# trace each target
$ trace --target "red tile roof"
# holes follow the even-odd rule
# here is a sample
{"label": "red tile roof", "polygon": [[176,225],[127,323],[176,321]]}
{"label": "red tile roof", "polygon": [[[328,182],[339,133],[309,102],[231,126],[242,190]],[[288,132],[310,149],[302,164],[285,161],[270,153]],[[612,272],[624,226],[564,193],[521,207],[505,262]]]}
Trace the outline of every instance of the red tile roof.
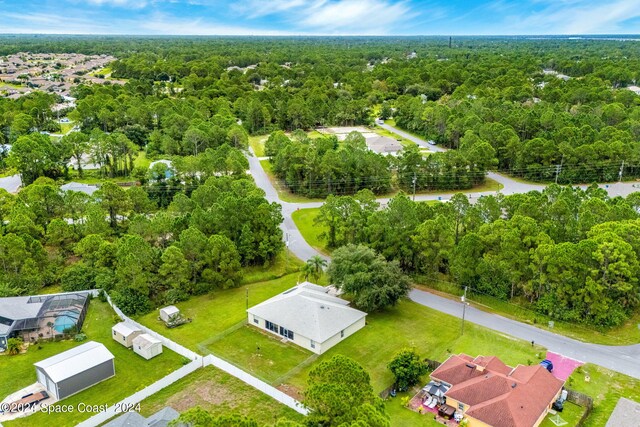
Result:
{"label": "red tile roof", "polygon": [[494,427],[530,427],[534,425],[562,388],[563,382],[555,377],[540,365],[530,366],[519,365],[514,370],[495,357],[478,357],[474,359],[469,356],[462,354],[452,356],[432,373],[432,378],[448,383],[452,386],[444,395],[470,406],[465,414]]}

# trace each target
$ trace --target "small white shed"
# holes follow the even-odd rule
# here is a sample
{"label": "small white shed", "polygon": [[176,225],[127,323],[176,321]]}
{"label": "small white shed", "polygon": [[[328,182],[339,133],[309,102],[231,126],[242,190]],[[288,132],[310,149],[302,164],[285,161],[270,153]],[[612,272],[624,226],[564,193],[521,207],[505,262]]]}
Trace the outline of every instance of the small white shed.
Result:
{"label": "small white shed", "polygon": [[168,322],[172,316],[178,315],[180,312],[178,308],[172,305],[173,306],[168,306],[161,309],[160,310],[160,317],[164,322]]}
{"label": "small white shed", "polygon": [[148,360],[162,353],[162,342],[158,339],[148,334],[141,334],[133,339],[133,351]]}
{"label": "small white shed", "polygon": [[134,338],[143,333],[141,329],[133,325],[124,322],[120,322],[112,327],[112,338],[116,341],[128,348],[132,348],[132,343]]}

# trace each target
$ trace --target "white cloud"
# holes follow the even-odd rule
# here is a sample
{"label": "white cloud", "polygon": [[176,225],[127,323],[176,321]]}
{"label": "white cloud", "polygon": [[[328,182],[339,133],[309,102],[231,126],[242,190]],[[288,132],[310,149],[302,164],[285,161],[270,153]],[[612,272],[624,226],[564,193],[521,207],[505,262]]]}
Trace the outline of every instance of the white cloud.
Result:
{"label": "white cloud", "polygon": [[405,25],[413,25],[412,20],[416,15],[405,1],[395,2],[384,0],[341,0],[337,1],[319,1],[305,11],[304,16],[300,20],[300,29],[308,29],[312,31],[328,34],[346,34],[381,35],[388,33],[393,27]]}
{"label": "white cloud", "polygon": [[201,19],[178,19],[170,17],[156,16],[155,18],[138,23],[139,33],[144,34],[173,35],[291,35],[287,31],[267,30],[255,28],[214,23],[205,21]]}
{"label": "white cloud", "polygon": [[237,12],[244,14],[250,18],[254,18],[269,15],[277,14],[295,9],[306,8],[317,2],[313,0],[272,0],[268,1],[262,0],[250,0],[242,2],[232,3],[231,8]]}
{"label": "white cloud", "polygon": [[615,0],[611,1],[585,0],[538,0],[533,3],[540,6],[539,12],[533,13],[527,16],[512,16],[510,25],[511,29],[519,29],[520,33],[539,34],[574,34],[615,33],[623,29],[623,22],[640,17],[640,0]]}
{"label": "white cloud", "polygon": [[104,5],[134,8],[144,8],[147,4],[147,0],[85,0],[90,4],[100,6]]}

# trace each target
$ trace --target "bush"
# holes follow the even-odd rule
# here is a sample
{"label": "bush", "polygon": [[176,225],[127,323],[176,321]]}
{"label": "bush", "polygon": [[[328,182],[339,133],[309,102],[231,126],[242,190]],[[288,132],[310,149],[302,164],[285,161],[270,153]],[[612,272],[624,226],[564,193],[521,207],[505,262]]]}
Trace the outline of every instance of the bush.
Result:
{"label": "bush", "polygon": [[95,273],[93,269],[82,263],[76,263],[66,268],[61,276],[60,281],[62,289],[66,292],[72,292],[95,288]]}
{"label": "bush", "polygon": [[417,384],[421,376],[427,373],[428,369],[427,364],[423,362],[418,354],[412,349],[405,348],[398,353],[388,365],[388,367],[396,378],[396,383],[400,391],[406,390],[413,385]]}
{"label": "bush", "polygon": [[80,334],[76,334],[74,338],[74,341],[78,342],[82,342],[86,340],[87,340],[87,338],[86,334],[82,333],[78,333]]}
{"label": "bush", "polygon": [[114,292],[112,296],[112,301],[125,315],[129,316],[148,313],[151,309],[151,302],[148,296],[130,288],[125,288],[121,290]]}
{"label": "bush", "polygon": [[188,300],[189,296],[187,293],[180,289],[171,289],[166,291],[164,296],[164,300],[165,304],[169,304],[169,305]]}

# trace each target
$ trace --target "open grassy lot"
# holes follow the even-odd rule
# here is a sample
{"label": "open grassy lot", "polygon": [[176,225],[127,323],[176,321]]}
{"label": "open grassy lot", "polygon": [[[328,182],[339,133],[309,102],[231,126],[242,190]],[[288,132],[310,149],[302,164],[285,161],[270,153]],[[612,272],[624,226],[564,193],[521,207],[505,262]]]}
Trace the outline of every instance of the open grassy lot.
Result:
{"label": "open grassy lot", "polygon": [[187,347],[196,352],[202,352],[198,344],[212,339],[240,322],[246,320],[246,305],[253,306],[296,285],[299,274],[291,274],[278,279],[255,283],[233,289],[212,292],[207,294],[193,297],[187,301],[176,304],[182,314],[194,320],[192,322],[173,329],[167,329],[159,319],[157,310],[147,314],[137,319],[142,324]]}
{"label": "open grassy lot", "polygon": [[[599,427],[604,426],[616,405],[620,397],[625,397],[635,401],[640,401],[640,380],[623,375],[592,364],[587,364],[575,370],[569,378],[567,382],[567,387],[588,395],[594,400],[594,408],[587,420],[585,427]],[[560,415],[565,419],[564,415]]]}
{"label": "open grassy lot", "polygon": [[[63,404],[77,406],[80,402],[95,405],[113,404],[149,385],[182,366],[183,357],[165,348],[162,354],[148,361],[113,340],[111,334],[114,312],[106,303],[93,300],[90,304],[83,330],[89,339],[103,343],[115,357],[116,376],[68,398],[63,400]],[[32,364],[80,344],[73,341],[62,341],[62,342],[42,344],[42,349],[38,350],[36,345],[25,354],[13,357],[5,356],[0,357],[0,371],[12,375],[3,375],[0,384],[0,392],[4,396],[36,381],[36,373]],[[6,426],[34,426],[38,425],[71,426],[91,416],[91,413],[81,413],[76,411],[68,414],[47,414],[38,412],[25,418],[3,423]]]}
{"label": "open grassy lot", "polygon": [[287,250],[282,250],[276,257],[270,266],[251,266],[243,268],[243,276],[242,283],[243,285],[257,282],[262,282],[279,278],[289,274],[298,273],[303,263],[293,254]]}
{"label": "open grassy lot", "polygon": [[239,366],[260,379],[275,386],[279,385],[278,379],[282,377],[309,358],[315,358],[313,353],[291,343],[283,343],[278,338],[249,325],[245,325],[225,336],[217,341],[207,345],[207,349],[212,353],[230,362]]}
{"label": "open grassy lot", "polygon": [[61,133],[66,135],[74,126],[74,122],[73,122],[69,121],[71,122],[61,123],[60,122]]}
{"label": "open grassy lot", "polygon": [[143,416],[148,416],[168,405],[180,412],[187,410],[195,406],[199,406],[216,415],[235,413],[251,417],[260,424],[273,423],[275,419],[285,418],[296,421],[301,421],[305,418],[296,412],[250,386],[216,368],[210,366],[198,370],[141,402],[141,412]]}
{"label": "open grassy lot", "polygon": [[146,169],[148,169],[150,164],[151,164],[151,160],[147,158],[146,153],[145,151],[140,151],[137,156],[134,160],[134,167],[140,167]]}
{"label": "open grassy lot", "polygon": [[327,227],[323,225],[315,224],[315,218],[318,216],[320,208],[308,208],[306,209],[301,209],[294,212],[293,211],[292,218],[294,222],[304,238],[313,248],[322,253],[326,254],[330,254],[331,250],[327,248],[325,240],[319,237],[322,233],[327,231]]}
{"label": "open grassy lot", "polygon": [[[337,354],[343,354],[352,358],[359,363],[370,373],[374,389],[377,393],[389,386],[394,381],[386,365],[402,347],[414,347],[421,355],[435,360],[444,361],[450,354],[463,352],[473,355],[495,355],[501,357],[504,362],[514,366],[518,364],[538,363],[545,354],[544,349],[537,346],[532,348],[531,343],[505,336],[467,322],[464,335],[460,336],[461,319],[449,316],[404,299],[396,306],[382,312],[370,314],[367,318],[367,326],[351,337],[343,341],[318,358],[318,362]],[[288,382],[297,387],[304,388],[309,369],[308,367],[292,374]]]}
{"label": "open grassy lot", "polygon": [[256,135],[249,137],[249,143],[251,147],[254,151],[256,157],[264,157],[265,155],[264,148],[264,144],[269,135]]}

